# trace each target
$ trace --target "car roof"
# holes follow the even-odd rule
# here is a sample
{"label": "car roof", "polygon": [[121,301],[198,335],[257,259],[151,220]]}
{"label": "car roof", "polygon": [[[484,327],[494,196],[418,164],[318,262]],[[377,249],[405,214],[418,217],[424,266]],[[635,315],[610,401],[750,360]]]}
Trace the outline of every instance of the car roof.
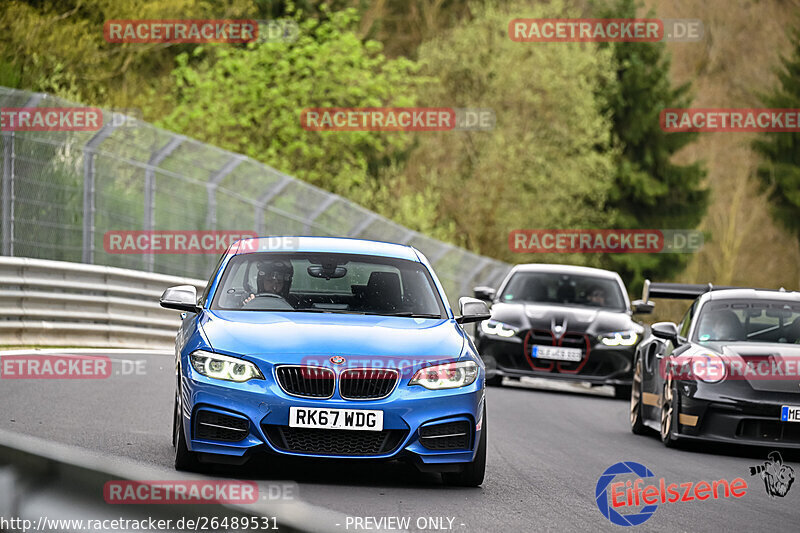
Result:
{"label": "car roof", "polygon": [[414,248],[407,245],[378,241],[337,237],[311,236],[272,236],[243,239],[234,244],[231,249],[232,254],[255,252],[322,252],[355,254],[397,258],[419,262],[420,258]]}
{"label": "car roof", "polygon": [[535,263],[531,264],[522,264],[516,265],[511,272],[536,272],[559,273],[571,274],[588,275],[598,277],[603,277],[611,279],[616,279],[619,277],[617,273],[612,271],[597,268],[581,266],[557,264],[546,264]]}
{"label": "car roof", "polygon": [[792,302],[796,302],[800,301],[800,292],[794,291],[771,290],[765,289],[740,288],[738,289],[726,289],[710,291],[702,295],[705,299],[715,301],[729,299],[760,299],[779,300]]}

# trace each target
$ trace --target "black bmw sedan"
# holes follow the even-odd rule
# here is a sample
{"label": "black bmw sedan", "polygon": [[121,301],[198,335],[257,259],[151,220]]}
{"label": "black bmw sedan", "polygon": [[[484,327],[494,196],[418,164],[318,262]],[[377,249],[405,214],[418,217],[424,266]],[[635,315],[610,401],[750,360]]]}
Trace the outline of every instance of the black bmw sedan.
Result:
{"label": "black bmw sedan", "polygon": [[632,362],[636,346],[641,339],[644,328],[632,318],[633,312],[644,313],[652,310],[647,304],[637,301],[631,307],[624,284],[617,273],[594,268],[547,264],[528,264],[515,266],[502,283],[498,291],[488,287],[475,287],[475,296],[491,304],[492,317],[476,327],[476,345],[487,367],[487,385],[501,385],[503,378],[538,377],[586,382],[596,385],[614,385],[617,398],[629,398],[632,375]]}

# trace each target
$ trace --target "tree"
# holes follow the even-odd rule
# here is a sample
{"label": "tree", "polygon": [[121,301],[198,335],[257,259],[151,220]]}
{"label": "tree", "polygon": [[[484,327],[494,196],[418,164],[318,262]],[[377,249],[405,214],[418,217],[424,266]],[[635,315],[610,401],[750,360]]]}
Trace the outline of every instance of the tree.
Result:
{"label": "tree", "polygon": [[[613,53],[616,65],[616,79],[602,88],[600,94],[612,119],[614,137],[621,150],[616,163],[617,168],[607,205],[617,227],[651,229],[695,229],[702,220],[708,205],[708,190],[703,187],[705,169],[699,161],[686,165],[675,164],[671,161],[675,153],[696,139],[697,132],[666,133],[660,128],[659,115],[663,108],[687,108],[691,103],[689,83],[672,88],[669,77],[670,61],[663,42],[620,42],[603,44],[602,48],[609,48]],[[625,278],[633,292],[638,292],[644,277],[667,278],[681,271],[690,259],[686,254],[608,254],[603,262]],[[597,16],[607,18],[636,18],[635,0],[615,0],[610,4],[597,7]]]}
{"label": "tree", "polygon": [[381,52],[381,44],[375,41],[362,41],[354,32],[358,22],[356,10],[331,12],[325,19],[298,19],[299,36],[295,42],[281,41],[249,44],[245,47],[219,49],[211,56],[207,56],[206,47],[198,47],[191,53],[179,54],[174,72],[174,88],[167,98],[171,112],[158,124],[229,150],[247,155],[311,183],[347,197],[372,208],[381,169],[397,162],[410,145],[411,135],[400,132],[329,132],[307,131],[300,125],[303,109],[333,107],[406,107],[415,105],[416,87],[429,79],[417,75],[418,65],[404,58],[389,60]]}
{"label": "tree", "polygon": [[426,72],[437,77],[440,82],[425,86],[419,100],[426,105],[459,108],[489,108],[495,112],[496,124],[492,131],[452,131],[418,134],[418,146],[410,154],[403,172],[406,189],[398,191],[398,197],[409,191],[433,189],[441,200],[436,210],[439,227],[453,227],[455,242],[480,253],[515,262],[535,260],[586,263],[598,260],[589,254],[533,256],[512,253],[507,246],[510,230],[529,228],[587,228],[605,227],[607,215],[606,199],[612,185],[615,154],[610,135],[611,125],[596,96],[603,84],[612,84],[614,71],[610,50],[599,50],[593,43],[515,43],[508,37],[508,22],[515,18],[548,18],[578,15],[559,0],[545,4],[519,1],[501,7],[476,5],[473,19],[421,45],[418,55]]}
{"label": "tree", "polygon": [[[800,132],[777,132],[764,134],[753,143],[754,148],[765,160],[758,168],[757,175],[762,185],[768,192],[768,196],[772,204],[773,216],[800,239]],[[785,108],[796,109],[800,108],[800,30],[794,30],[792,37],[793,50],[790,56],[781,58],[782,69],[777,73],[779,84],[771,93],[762,95],[761,101],[766,108]]]}

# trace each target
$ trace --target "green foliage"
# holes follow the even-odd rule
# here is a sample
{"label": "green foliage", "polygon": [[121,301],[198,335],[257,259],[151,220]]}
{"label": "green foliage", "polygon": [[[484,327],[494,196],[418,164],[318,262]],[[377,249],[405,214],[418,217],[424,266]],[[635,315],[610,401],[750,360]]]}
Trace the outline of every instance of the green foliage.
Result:
{"label": "green foliage", "polygon": [[394,132],[317,132],[303,130],[300,119],[303,109],[323,107],[347,107],[414,106],[417,87],[431,80],[417,74],[418,66],[404,58],[389,60],[382,54],[380,42],[361,40],[352,32],[358,20],[354,9],[331,14],[327,20],[299,19],[300,37],[294,42],[281,41],[249,45],[245,48],[222,48],[209,57],[205,48],[198,47],[192,54],[181,54],[174,72],[175,82],[169,105],[173,111],[161,121],[161,125],[264,162],[280,170],[373,207],[370,201],[378,187],[377,169],[396,162],[411,143],[411,135]]}
{"label": "green foliage", "polygon": [[[671,160],[675,153],[696,139],[697,133],[665,133],[660,127],[659,114],[662,109],[688,107],[691,101],[688,83],[673,89],[669,77],[670,59],[666,52],[664,43],[622,42],[603,46],[613,52],[617,70],[615,82],[603,86],[600,95],[613,119],[613,134],[621,149],[616,165],[617,169],[608,203],[609,214],[617,227],[652,229],[695,229],[701,221],[708,205],[708,192],[702,185],[706,170],[697,162],[686,165],[673,164]],[[606,266],[618,271],[630,284],[633,291],[638,291],[644,277],[668,278],[681,271],[687,264],[690,256],[674,254],[612,254],[604,257]],[[597,10],[597,16],[611,18],[636,18],[635,0],[614,0]]]}
{"label": "green foliage", "polygon": [[[769,198],[773,203],[773,215],[800,239],[800,133],[794,132],[766,133],[754,142],[754,149],[766,159],[759,167],[757,174],[760,181],[769,194]],[[766,108],[781,108],[796,109],[800,108],[800,31],[795,30],[792,37],[793,50],[790,56],[781,59],[782,68],[778,73],[779,86],[770,93],[762,96],[762,102]]]}
{"label": "green foliage", "polygon": [[[232,0],[222,4],[208,0],[61,0],[55,2],[4,0],[0,4],[0,64],[7,63],[19,77],[19,86],[26,89],[51,93],[87,104],[114,107],[140,107],[149,119],[160,112],[149,104],[149,95],[162,93],[169,82],[169,72],[174,66],[174,56],[190,48],[190,45],[107,43],[103,35],[104,21],[113,19],[240,18],[255,14],[251,0]],[[0,77],[5,71],[0,67]]]}
{"label": "green foliage", "polygon": [[441,200],[437,210],[440,225],[456,224],[453,239],[474,251],[516,262],[536,260],[586,262],[595,258],[516,255],[508,250],[508,231],[523,228],[571,228],[604,227],[606,220],[606,199],[613,183],[615,154],[610,133],[611,125],[596,97],[601,84],[612,84],[614,72],[611,53],[590,43],[516,43],[507,38],[508,21],[518,17],[538,18],[576,16],[558,0],[547,4],[516,2],[510,7],[476,7],[474,19],[423,45],[418,52],[426,72],[439,77],[441,83],[428,86],[421,99],[425,105],[461,108],[492,108],[496,115],[496,128],[491,131],[455,131],[419,134],[419,146],[410,154],[406,176],[414,189],[434,188]]}

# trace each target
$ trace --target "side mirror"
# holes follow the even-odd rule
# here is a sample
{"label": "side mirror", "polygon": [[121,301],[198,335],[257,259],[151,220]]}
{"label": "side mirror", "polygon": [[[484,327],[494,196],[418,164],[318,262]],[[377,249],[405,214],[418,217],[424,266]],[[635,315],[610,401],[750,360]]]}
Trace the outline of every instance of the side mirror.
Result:
{"label": "side mirror", "polygon": [[655,304],[651,301],[636,300],[632,302],[632,310],[634,314],[649,314],[653,312]]}
{"label": "side mirror", "polygon": [[460,316],[454,317],[457,323],[462,324],[487,320],[492,316],[485,302],[478,299],[467,297],[461,297],[459,300]]}
{"label": "side mirror", "polygon": [[165,308],[196,313],[198,312],[196,288],[191,285],[180,285],[167,288],[162,295],[160,299],[160,305]]}
{"label": "side mirror", "polygon": [[493,301],[496,295],[496,291],[494,288],[486,286],[478,286],[473,289],[475,299],[486,301]]}
{"label": "side mirror", "polygon": [[659,322],[653,324],[651,327],[652,334],[656,337],[661,339],[670,341],[675,345],[679,344],[678,338],[679,334],[678,328],[676,324],[672,322]]}

